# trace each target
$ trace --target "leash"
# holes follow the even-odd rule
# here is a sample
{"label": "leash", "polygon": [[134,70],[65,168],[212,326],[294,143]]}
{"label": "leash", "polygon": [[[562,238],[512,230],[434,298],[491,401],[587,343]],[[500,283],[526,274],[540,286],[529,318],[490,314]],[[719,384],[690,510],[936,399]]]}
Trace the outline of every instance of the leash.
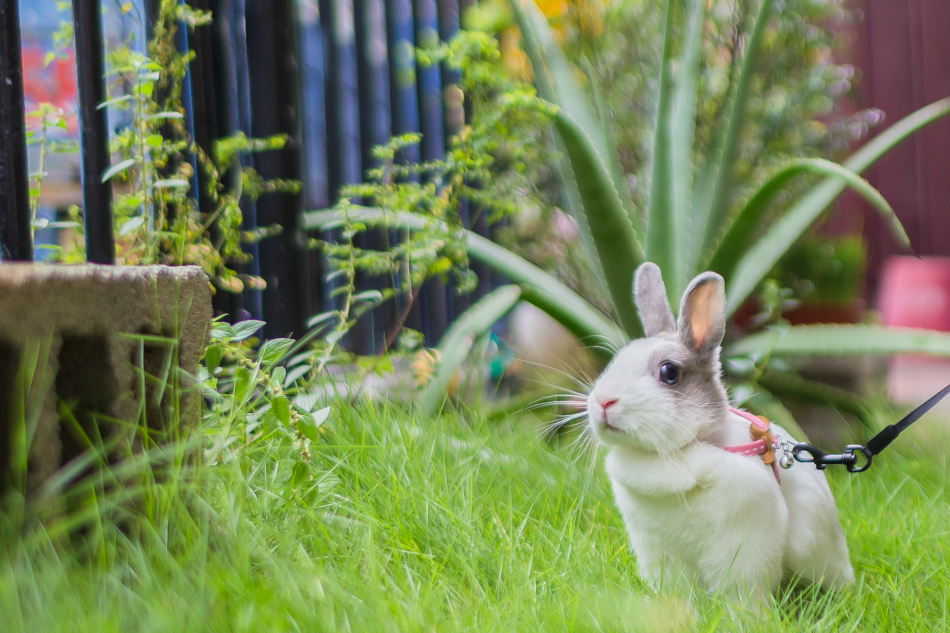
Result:
{"label": "leash", "polygon": [[[842,454],[827,454],[810,444],[802,442],[793,445],[789,442],[784,443],[781,448],[785,451],[779,462],[782,467],[787,469],[793,465],[792,458],[803,463],[813,463],[818,470],[822,470],[828,465],[844,465],[850,473],[865,472],[871,465],[873,457],[885,449],[905,430],[931,409],[950,392],[950,384],[939,392],[905,416],[895,424],[889,425],[868,441],[866,445],[848,444]],[[864,461],[860,460],[859,455],[863,455]]]}

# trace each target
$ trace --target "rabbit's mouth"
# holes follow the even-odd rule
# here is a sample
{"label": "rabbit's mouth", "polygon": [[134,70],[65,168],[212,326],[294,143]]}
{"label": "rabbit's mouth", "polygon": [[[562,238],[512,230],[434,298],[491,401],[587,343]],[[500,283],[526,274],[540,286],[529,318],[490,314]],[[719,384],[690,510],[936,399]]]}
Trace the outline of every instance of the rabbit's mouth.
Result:
{"label": "rabbit's mouth", "polygon": [[606,420],[602,420],[599,425],[601,430],[609,432],[619,434],[624,432],[621,429],[610,424]]}

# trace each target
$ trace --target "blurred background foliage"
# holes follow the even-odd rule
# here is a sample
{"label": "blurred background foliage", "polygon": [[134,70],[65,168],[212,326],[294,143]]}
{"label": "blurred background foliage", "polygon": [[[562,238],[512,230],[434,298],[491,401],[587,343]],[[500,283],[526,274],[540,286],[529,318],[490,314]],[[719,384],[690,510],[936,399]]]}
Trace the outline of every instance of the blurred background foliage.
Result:
{"label": "blurred background foliage", "polygon": [[[769,22],[762,50],[768,61],[754,77],[746,125],[739,146],[733,181],[739,185],[761,183],[776,167],[795,157],[823,157],[838,160],[884,118],[877,109],[854,110],[852,96],[857,75],[845,52],[836,49],[839,31],[858,18],[841,0],[785,0]],[[536,2],[559,39],[565,56],[577,68],[578,82],[585,87],[615,144],[635,208],[646,209],[650,183],[638,174],[648,174],[656,113],[665,2],[661,0],[541,0]],[[695,149],[698,156],[709,153],[714,127],[725,106],[731,76],[736,74],[748,33],[739,22],[758,5],[748,0],[710,0],[701,57]],[[547,206],[527,209],[508,229],[508,238],[500,238],[534,262],[561,274],[575,288],[595,289],[601,287],[581,251],[557,242],[574,236],[568,218],[561,217],[558,186],[550,164],[534,165],[533,181],[539,183]],[[529,82],[533,77],[508,0],[487,0],[470,9],[464,17],[466,27],[496,33],[504,67],[513,77]],[[777,218],[808,183],[792,183],[773,200],[771,213]],[[741,208],[751,191],[740,186],[732,206]],[[783,283],[794,275],[779,268],[773,278]],[[602,295],[595,302],[610,313],[609,301]],[[820,230],[812,232],[812,241],[827,243]],[[856,264],[862,274],[863,259]]]}

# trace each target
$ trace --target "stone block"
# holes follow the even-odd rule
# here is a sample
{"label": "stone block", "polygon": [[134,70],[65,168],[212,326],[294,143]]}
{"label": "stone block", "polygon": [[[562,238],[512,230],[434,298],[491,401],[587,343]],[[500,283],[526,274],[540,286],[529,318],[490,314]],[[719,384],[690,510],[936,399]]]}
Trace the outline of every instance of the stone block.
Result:
{"label": "stone block", "polygon": [[[14,451],[27,451],[27,487],[32,489],[85,449],[91,441],[115,447],[134,447],[137,429],[163,430],[169,422],[185,424],[196,423],[200,414],[200,391],[188,379],[195,375],[207,341],[212,314],[210,285],[200,267],[145,266],[141,267],[80,266],[1,263],[0,272],[0,477],[8,478]],[[25,436],[29,446],[19,447],[17,440]],[[165,388],[169,382],[181,388]]]}

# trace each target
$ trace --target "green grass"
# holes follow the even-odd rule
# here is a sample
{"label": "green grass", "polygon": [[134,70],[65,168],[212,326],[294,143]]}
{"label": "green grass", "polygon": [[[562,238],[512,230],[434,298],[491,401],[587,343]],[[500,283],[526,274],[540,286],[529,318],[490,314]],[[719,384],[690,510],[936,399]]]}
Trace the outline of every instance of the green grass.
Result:
{"label": "green grass", "polygon": [[[305,467],[291,446],[276,439],[243,449],[213,448],[201,468],[129,465],[123,482],[65,512],[45,530],[24,530],[13,500],[0,523],[0,629],[7,631],[413,631],[417,630],[526,631],[933,631],[947,629],[950,589],[950,505],[947,456],[912,456],[911,451],[923,443],[902,439],[864,475],[830,474],[858,578],[853,590],[834,596],[810,588],[786,589],[777,607],[756,615],[709,596],[653,595],[638,578],[600,461],[541,441],[535,420],[518,416],[498,425],[473,416],[420,419],[398,409],[377,405],[335,410]],[[58,527],[71,517],[84,525],[68,539]],[[214,427],[205,429],[209,445],[228,436]],[[164,461],[179,464],[180,452],[173,447]],[[126,496],[141,491],[131,510]]]}

